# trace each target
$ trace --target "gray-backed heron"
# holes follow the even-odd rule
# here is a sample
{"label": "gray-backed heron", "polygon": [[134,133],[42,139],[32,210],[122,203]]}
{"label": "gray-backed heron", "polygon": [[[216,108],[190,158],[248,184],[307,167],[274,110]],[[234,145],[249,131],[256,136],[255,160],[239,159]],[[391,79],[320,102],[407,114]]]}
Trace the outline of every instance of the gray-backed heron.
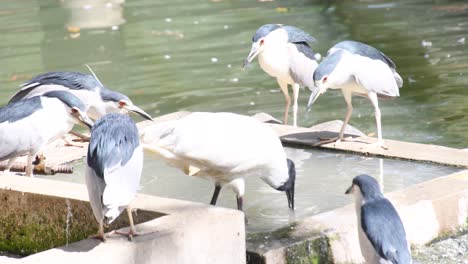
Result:
{"label": "gray-backed heron", "polygon": [[22,88],[12,96],[9,103],[16,102],[23,99],[42,94],[48,91],[55,90],[66,90],[72,93],[82,100],[86,107],[86,111],[91,118],[96,120],[106,114],[115,112],[128,111],[136,113],[146,119],[151,120],[151,116],[138,107],[134,105],[132,101],[124,94],[110,90],[102,85],[96,76],[75,72],[49,72],[37,76],[22,84]]}
{"label": "gray-backed heron", "polygon": [[28,154],[26,172],[28,176],[33,176],[33,160],[39,151],[48,143],[67,134],[77,122],[85,125],[91,127],[93,123],[86,113],[86,109],[82,101],[71,93],[66,91],[51,91],[45,93],[41,96],[37,96],[8,104],[0,109],[0,160],[8,160],[6,171],[9,171],[15,160],[22,155]]}
{"label": "gray-backed heron", "polygon": [[367,263],[379,263],[408,264],[412,263],[411,253],[408,244],[404,227],[400,218],[396,210],[389,200],[384,197],[382,192],[378,183],[373,177],[366,175],[359,175],[353,179],[352,184],[345,193],[348,194],[353,194],[355,199],[355,205],[358,222],[358,232],[362,255],[365,259]]}
{"label": "gray-backed heron", "polygon": [[209,179],[214,182],[215,188],[210,204],[215,205],[220,191],[223,186],[230,186],[236,194],[237,200],[237,208],[243,211],[243,197],[245,189],[245,179],[255,177],[260,178],[274,189],[286,192],[289,208],[294,209],[295,166],[293,161],[287,158],[278,136],[269,126],[250,117],[229,113],[216,113],[196,112],[177,120],[155,123],[148,126],[143,129],[140,136],[144,149],[150,151],[169,164],[182,170],[188,175]]}
{"label": "gray-backed heron", "polygon": [[339,136],[338,140],[343,140],[344,131],[349,121],[353,111],[352,100],[352,94],[368,97],[374,107],[378,139],[376,145],[383,146],[383,141],[381,127],[381,113],[378,104],[378,98],[389,98],[399,96],[399,89],[403,84],[403,80],[396,71],[396,65],[390,58],[380,51],[368,45],[354,41],[343,41],[333,46],[328,52],[327,58],[321,62],[315,71],[313,77],[315,83],[315,87],[310,87],[312,92],[308,103],[309,107],[313,104],[320,94],[324,93],[328,88],[333,89],[341,89],[343,95],[347,105],[347,112]]}
{"label": "gray-backed heron", "polygon": [[95,123],[91,130],[91,136],[87,154],[85,176],[90,202],[95,217],[99,224],[99,229],[97,237],[104,241],[105,237],[103,225],[112,223],[126,207],[130,224],[130,229],[127,235],[130,239],[137,234],[133,222],[132,212],[129,204],[134,197],[139,187],[143,164],[143,150],[140,144],[137,127],[133,121],[129,116],[116,113],[112,113],[104,116]]}
{"label": "gray-backed heron", "polygon": [[262,26],[257,30],[252,38],[252,47],[250,52],[243,65],[244,69],[257,55],[261,68],[268,74],[276,79],[285,97],[286,103],[284,115],[284,124],[287,124],[288,118],[288,114],[291,102],[288,90],[288,85],[292,85],[293,95],[293,125],[297,127],[297,121],[298,99],[300,86],[313,87],[313,73],[317,66],[313,51],[308,44],[316,40],[301,29],[291,26],[272,24],[267,24]]}

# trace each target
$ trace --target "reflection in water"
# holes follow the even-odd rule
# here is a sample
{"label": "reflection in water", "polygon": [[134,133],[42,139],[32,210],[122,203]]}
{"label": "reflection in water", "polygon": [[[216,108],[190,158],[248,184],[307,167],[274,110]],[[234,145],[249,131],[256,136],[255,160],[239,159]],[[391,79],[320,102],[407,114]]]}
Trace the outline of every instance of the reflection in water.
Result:
{"label": "reflection in water", "polygon": [[[286,148],[287,156],[295,161],[297,172],[295,198],[296,211],[292,212],[287,208],[287,203],[283,193],[271,188],[259,179],[247,179],[244,209],[249,221],[247,228],[250,232],[263,231],[270,231],[306,217],[351,203],[351,200],[344,193],[354,176],[365,173],[375,177],[380,177],[387,193],[424,181],[453,172],[457,169],[447,167],[393,160],[385,160],[385,166],[382,159],[357,156],[332,152],[291,148]],[[208,204],[211,198],[213,184],[205,180],[187,176],[177,169],[168,166],[161,161],[156,160],[152,157],[146,157],[141,184],[141,192],[166,197],[182,199]],[[84,182],[83,164],[76,164],[74,175],[55,175],[54,179],[80,182]],[[220,192],[217,205],[235,209],[236,202],[230,191]]]}
{"label": "reflection in water", "polygon": [[122,5],[126,0],[74,0],[72,1],[65,1],[60,4],[69,11],[70,15],[68,20],[65,25],[68,28],[91,29],[106,28],[118,29],[118,26],[126,22],[123,16],[123,9]]}

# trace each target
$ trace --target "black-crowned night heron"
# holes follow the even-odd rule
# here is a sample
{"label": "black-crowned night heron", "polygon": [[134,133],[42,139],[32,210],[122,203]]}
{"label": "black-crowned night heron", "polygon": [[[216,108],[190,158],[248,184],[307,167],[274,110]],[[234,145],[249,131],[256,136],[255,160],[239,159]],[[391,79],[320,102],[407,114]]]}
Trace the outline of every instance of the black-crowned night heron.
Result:
{"label": "black-crowned night heron", "polygon": [[396,71],[395,63],[383,53],[376,49],[368,45],[354,41],[343,41],[333,46],[328,52],[327,58],[321,62],[315,71],[313,76],[315,83],[315,87],[310,87],[312,92],[308,103],[309,107],[313,104],[320,94],[324,93],[328,88],[335,89],[341,89],[347,105],[347,112],[338,138],[328,141],[343,140],[344,131],[352,114],[353,108],[351,103],[353,94],[368,97],[374,107],[376,121],[378,140],[374,145],[383,146],[383,141],[381,127],[381,113],[378,104],[378,98],[389,98],[399,96],[399,89],[403,84],[403,80]]}
{"label": "black-crowned night heron", "polygon": [[26,171],[26,175],[32,176],[33,172],[33,160],[39,151],[48,143],[67,134],[73,128],[74,124],[79,123],[91,127],[93,123],[86,114],[86,109],[82,101],[71,93],[64,91],[52,91],[39,96],[33,97],[6,105],[0,109],[0,161],[9,160],[5,171],[9,171],[15,160],[22,155],[28,154]]}
{"label": "black-crowned night heron", "polygon": [[138,131],[134,122],[129,116],[116,113],[105,115],[105,116],[98,120],[92,128],[89,146],[87,156],[87,165],[85,173],[85,177],[91,206],[96,219],[99,223],[99,229],[97,237],[104,241],[105,237],[103,229],[103,224],[109,224],[117,218],[126,207],[130,224],[128,235],[130,239],[137,234],[133,222],[132,213],[129,204],[134,197],[139,187],[143,164],[143,152],[138,135]]}
{"label": "black-crowned night heron", "polygon": [[76,72],[49,72],[37,76],[21,85],[22,87],[17,93],[13,95],[9,102],[10,103],[34,96],[43,94],[45,92],[53,90],[66,90],[72,93],[82,100],[86,107],[89,117],[96,120],[108,113],[121,112],[133,112],[138,114],[146,119],[151,120],[151,116],[138,107],[134,105],[132,101],[124,94],[110,90],[103,86],[95,76]]}
{"label": "black-crowned night heron", "polygon": [[272,24],[268,24],[262,26],[257,30],[252,39],[252,47],[250,52],[243,65],[244,69],[258,54],[258,58],[261,68],[268,74],[276,79],[285,97],[286,101],[284,116],[284,124],[287,124],[289,111],[291,100],[288,90],[288,85],[292,85],[293,95],[293,125],[297,127],[297,115],[299,90],[300,86],[313,87],[313,73],[317,66],[314,54],[308,43],[315,42],[315,39],[301,29],[291,26]]}
{"label": "black-crowned night heron", "polygon": [[367,263],[381,263],[408,264],[412,263],[411,255],[406,236],[405,230],[401,220],[396,210],[389,200],[384,197],[382,192],[378,183],[373,177],[366,175],[359,175],[353,179],[352,184],[345,193],[348,194],[353,194],[355,198],[355,204],[358,223],[358,229],[361,251]]}
{"label": "black-crowned night heron", "polygon": [[253,118],[230,113],[211,113],[197,112],[177,120],[152,124],[142,130],[140,136],[144,149],[151,151],[167,163],[184,171],[187,175],[205,178],[214,181],[215,188],[210,204],[215,205],[221,188],[225,185],[232,187],[237,196],[237,206],[238,210],[243,210],[243,198],[245,187],[245,178],[259,177],[274,189],[286,192],[289,207],[294,210],[295,164],[286,157],[284,150],[278,137],[269,126],[260,122]]}

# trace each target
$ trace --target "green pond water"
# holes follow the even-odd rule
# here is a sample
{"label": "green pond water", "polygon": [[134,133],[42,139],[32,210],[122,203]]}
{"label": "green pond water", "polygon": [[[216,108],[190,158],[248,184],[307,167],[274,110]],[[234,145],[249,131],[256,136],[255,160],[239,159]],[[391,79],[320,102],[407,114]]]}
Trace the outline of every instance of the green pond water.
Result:
{"label": "green pond water", "polygon": [[[243,72],[241,66],[250,49],[252,35],[259,26],[268,23],[280,23],[298,26],[308,32],[319,41],[312,46],[314,51],[323,55],[336,42],[347,39],[362,41],[379,48],[394,60],[405,83],[398,99],[381,102],[384,138],[465,148],[468,144],[467,90],[468,78],[468,49],[464,39],[468,37],[468,3],[461,1],[287,1],[167,0],[155,1],[145,0],[121,1],[63,0],[3,0],[0,4],[0,105],[5,104],[21,83],[38,74],[49,71],[64,70],[87,72],[85,64],[90,65],[104,84],[110,88],[126,93],[135,103],[154,116],[181,110],[198,111],[227,111],[250,115],[265,111],[281,120],[284,104],[284,99],[275,81],[260,69],[256,61]],[[365,172],[377,176],[382,173],[386,192],[394,190],[454,171],[450,168],[397,161],[384,161],[382,172],[379,160],[318,151],[287,149],[288,153],[299,163],[296,215],[288,213],[284,194],[271,191],[265,184],[253,181],[247,185],[246,209],[250,231],[267,230],[279,227],[291,221],[348,203],[350,199],[342,194],[354,175]],[[209,182],[188,178],[149,157],[145,161],[142,192],[203,202],[208,202],[213,187]],[[345,104],[340,92],[330,91],[318,99],[310,111],[305,107],[310,91],[303,89],[299,99],[299,125],[306,126],[335,119],[344,119]],[[352,101],[355,109],[350,123],[366,133],[375,132],[373,110],[367,99],[356,98]],[[235,199],[229,189],[221,193],[220,205],[235,207]],[[84,181],[80,172],[73,176],[57,176],[66,180]]]}

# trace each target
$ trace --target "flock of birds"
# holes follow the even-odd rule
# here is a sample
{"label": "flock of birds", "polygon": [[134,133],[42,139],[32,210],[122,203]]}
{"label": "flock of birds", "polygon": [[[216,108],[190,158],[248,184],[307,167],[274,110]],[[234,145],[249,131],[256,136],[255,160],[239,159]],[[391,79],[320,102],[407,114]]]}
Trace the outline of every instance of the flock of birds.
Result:
{"label": "flock of birds", "polygon": [[[109,224],[126,208],[131,226],[126,234],[130,238],[138,234],[133,223],[130,202],[137,192],[143,167],[144,150],[151,152],[171,166],[177,167],[188,175],[206,178],[214,182],[214,191],[210,204],[215,206],[221,187],[230,186],[236,195],[238,209],[242,210],[246,178],[259,177],[274,189],[285,192],[290,210],[294,210],[294,196],[296,173],[294,162],[287,158],[279,138],[269,126],[253,118],[231,113],[218,113],[196,112],[177,120],[152,123],[139,131],[134,122],[126,113],[132,112],[152,121],[151,116],[138,107],[125,95],[106,88],[94,75],[72,72],[50,72],[37,76],[23,84],[21,88],[0,111],[0,161],[7,161],[7,172],[19,156],[27,155],[26,175],[32,176],[36,156],[45,145],[69,133],[75,124],[82,124],[91,129],[86,161],[86,183],[93,212],[99,224],[98,238],[105,241],[104,225]],[[329,140],[344,140],[343,133],[352,113],[351,96],[355,94],[368,97],[374,107],[378,134],[378,146],[383,144],[378,103],[378,97],[397,97],[403,81],[396,71],[395,64],[384,54],[371,46],[353,41],[344,41],[332,46],[326,58],[319,65],[309,44],[315,39],[297,27],[269,24],[258,28],[252,39],[252,48],[244,63],[244,67],[257,56],[262,69],[276,79],[286,99],[284,121],[286,125],[291,101],[288,91],[288,84],[293,88],[293,124],[297,126],[297,103],[300,86],[306,86],[313,91],[308,104],[314,103],[318,96],[328,89],[341,89],[348,107],[344,123],[338,138]],[[354,178],[351,187],[345,192],[355,194],[360,236],[366,238],[369,249],[362,250],[365,259],[372,263],[411,263],[411,256],[402,222],[392,204],[384,197],[376,180],[368,175],[361,175]]]}

